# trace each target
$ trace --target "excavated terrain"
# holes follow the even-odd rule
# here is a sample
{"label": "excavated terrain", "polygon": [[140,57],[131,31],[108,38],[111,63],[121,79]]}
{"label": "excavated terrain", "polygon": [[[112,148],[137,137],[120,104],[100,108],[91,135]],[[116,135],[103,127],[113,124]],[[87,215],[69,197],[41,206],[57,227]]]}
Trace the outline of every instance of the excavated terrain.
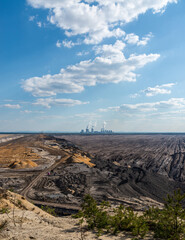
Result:
{"label": "excavated terrain", "polygon": [[[185,193],[185,185],[184,181],[185,171],[184,169],[185,139],[184,135],[96,135],[91,136],[71,135],[54,136],[48,135],[28,135],[21,138],[0,144],[0,157],[2,160],[0,171],[0,187],[8,189],[12,188],[17,192],[21,194],[28,200],[38,205],[46,205],[54,207],[58,209],[65,209],[78,210],[81,203],[83,196],[89,193],[98,200],[108,200],[115,204],[123,203],[136,209],[140,210],[148,206],[157,205],[161,202],[166,195],[171,193],[179,187]],[[21,169],[17,168],[11,168],[6,161],[3,163],[3,154],[9,157],[9,163],[14,161],[16,155],[20,162],[29,161],[36,163],[35,167],[23,165]]]}
{"label": "excavated terrain", "polygon": [[90,174],[90,181],[93,188],[89,191],[97,196],[112,198],[120,198],[124,196],[134,197],[145,196],[155,199],[162,202],[164,197],[169,193],[173,193],[174,189],[181,188],[184,193],[185,191],[185,185],[184,181],[185,177],[185,135],[88,135],[63,135],[61,136],[57,136],[75,144],[83,151],[87,152],[91,155],[92,161],[95,165]]}
{"label": "excavated terrain", "polygon": [[67,135],[62,137],[76,144],[80,147],[85,151],[87,151],[97,159],[109,161],[118,163],[122,166],[136,166],[146,170],[149,170],[154,173],[158,173],[178,181],[184,182],[185,178],[185,135],[93,135],[89,136],[73,135]]}

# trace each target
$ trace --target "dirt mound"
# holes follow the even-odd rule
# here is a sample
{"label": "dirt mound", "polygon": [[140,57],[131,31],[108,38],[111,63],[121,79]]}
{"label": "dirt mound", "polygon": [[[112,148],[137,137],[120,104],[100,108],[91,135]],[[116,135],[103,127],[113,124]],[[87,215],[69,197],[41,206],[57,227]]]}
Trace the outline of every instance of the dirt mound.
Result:
{"label": "dirt mound", "polygon": [[[30,239],[41,240],[63,240],[82,239],[81,234],[80,228],[78,224],[78,220],[71,217],[55,217],[50,215],[26,200],[21,195],[10,192],[0,188],[0,209],[8,209],[8,213],[1,213],[1,218],[0,222],[6,222],[5,226],[0,232],[0,239],[9,240],[26,240]],[[108,234],[100,237],[99,239],[104,240],[110,240],[108,239],[117,240],[121,239],[124,240],[128,240],[132,239],[132,237],[123,233],[122,233],[117,236],[113,236]],[[97,234],[87,231],[85,233],[85,239],[92,240],[97,240]]]}
{"label": "dirt mound", "polygon": [[78,154],[74,154],[72,158],[72,162],[77,163],[84,163],[89,166],[92,167],[96,166],[94,165],[96,164],[91,163],[91,159],[84,155],[83,157],[79,152]]}
{"label": "dirt mound", "polygon": [[26,161],[22,160],[24,161],[14,161],[11,165],[10,163],[9,168],[16,169],[33,168],[39,166],[34,162],[30,160],[24,160]]}
{"label": "dirt mound", "polygon": [[[24,161],[28,163],[29,166],[29,161],[32,162],[30,161],[36,160],[40,158],[37,154],[32,151],[32,149],[19,144],[19,142],[12,142],[3,146],[0,146],[0,167],[7,167],[12,164],[16,162],[19,162]],[[24,164],[21,165],[27,167],[27,164],[22,163]]]}
{"label": "dirt mound", "polygon": [[15,209],[26,210],[32,211],[41,216],[50,217],[52,218],[52,216],[47,213],[34,205],[26,200],[23,196],[20,195],[4,189],[2,188],[0,188],[0,209],[7,209],[11,210]]}

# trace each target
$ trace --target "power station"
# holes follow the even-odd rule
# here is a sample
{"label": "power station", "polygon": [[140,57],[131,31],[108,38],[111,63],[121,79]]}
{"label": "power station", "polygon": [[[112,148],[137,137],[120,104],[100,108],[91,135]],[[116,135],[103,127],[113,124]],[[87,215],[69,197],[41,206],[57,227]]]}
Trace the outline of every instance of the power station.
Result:
{"label": "power station", "polygon": [[108,130],[105,128],[106,124],[106,122],[103,123],[103,128],[102,126],[101,131],[95,131],[94,128],[93,124],[90,128],[88,124],[85,130],[83,128],[80,133],[82,134],[86,134],[90,135],[95,134],[113,134],[113,131],[112,130]]}

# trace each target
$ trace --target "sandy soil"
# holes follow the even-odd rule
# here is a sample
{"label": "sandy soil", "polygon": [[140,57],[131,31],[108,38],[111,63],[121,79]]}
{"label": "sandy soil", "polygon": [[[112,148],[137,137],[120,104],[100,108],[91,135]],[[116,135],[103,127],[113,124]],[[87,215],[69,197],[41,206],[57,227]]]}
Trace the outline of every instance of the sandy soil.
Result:
{"label": "sandy soil", "polygon": [[[40,158],[39,155],[38,155],[32,151],[32,149],[22,146],[18,143],[17,145],[16,142],[12,142],[14,143],[10,143],[5,146],[1,146],[0,149],[0,166],[3,167],[9,167],[9,166],[13,168],[20,168],[24,167],[24,164],[29,163],[26,165],[30,165],[30,167],[35,167],[35,165],[32,161]],[[18,163],[22,161],[22,165]]]}
{"label": "sandy soil", "polygon": [[[41,240],[82,240],[81,235],[80,228],[78,224],[78,220],[73,219],[70,217],[55,218],[45,217],[46,218],[41,217],[33,211],[25,211],[22,220],[22,211],[16,209],[15,213],[16,217],[15,218],[16,226],[14,226],[13,221],[9,219],[6,215],[2,215],[1,220],[9,220],[5,230],[0,234],[0,239],[7,240],[28,240],[32,239]],[[133,236],[126,234],[120,234],[119,236],[105,235],[98,238],[95,233],[87,231],[84,235],[84,240],[93,240],[97,239],[108,240],[112,239],[113,240],[128,240],[133,238]],[[11,214],[8,215],[12,218],[14,216]]]}
{"label": "sandy soil", "polygon": [[[89,240],[93,240],[97,239],[108,240],[110,239],[115,240],[126,240],[132,239],[132,236],[123,233],[117,236],[108,235],[104,235],[98,238],[95,233],[87,231],[84,232],[84,238],[81,238],[81,232],[80,228],[78,224],[78,220],[71,217],[54,217],[48,214],[27,201],[21,196],[17,194],[8,191],[1,194],[0,203],[0,208],[4,207],[9,208],[9,214],[1,214],[0,222],[7,221],[7,225],[0,233],[0,239],[7,240],[28,240],[32,239],[41,240],[82,240],[80,239]],[[150,237],[146,239],[151,239]]]}

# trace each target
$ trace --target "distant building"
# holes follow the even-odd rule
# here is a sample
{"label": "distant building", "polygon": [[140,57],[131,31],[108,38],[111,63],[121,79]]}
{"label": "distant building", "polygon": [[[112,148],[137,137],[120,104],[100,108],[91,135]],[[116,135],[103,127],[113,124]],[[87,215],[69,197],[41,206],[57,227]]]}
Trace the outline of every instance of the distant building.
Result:
{"label": "distant building", "polygon": [[88,126],[86,129],[86,134],[89,134],[90,132]]}
{"label": "distant building", "polygon": [[87,135],[96,134],[112,134],[113,132],[114,131],[105,129],[105,123],[101,129],[101,131],[96,131],[95,132],[94,127],[93,125],[90,132],[89,127],[90,126],[87,126],[85,131],[82,129],[80,133],[81,134],[89,134]]}

